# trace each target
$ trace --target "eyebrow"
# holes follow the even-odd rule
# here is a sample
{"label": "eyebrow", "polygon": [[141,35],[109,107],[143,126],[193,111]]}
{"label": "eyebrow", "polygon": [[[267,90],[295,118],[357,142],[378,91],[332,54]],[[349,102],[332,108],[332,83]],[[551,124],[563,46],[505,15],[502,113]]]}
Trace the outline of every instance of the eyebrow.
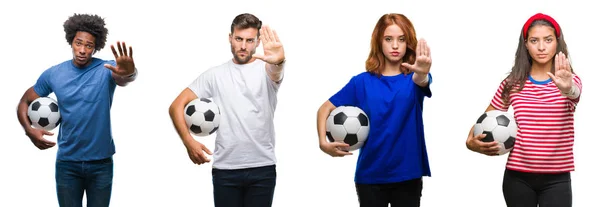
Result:
{"label": "eyebrow", "polygon": [[[239,38],[244,39],[244,38],[239,36],[235,36],[235,38]],[[257,38],[246,38],[247,40],[252,39],[252,40]]]}
{"label": "eyebrow", "polygon": [[[384,35],[384,37],[392,37],[392,35]],[[398,37],[405,37],[405,35],[401,35]]]}
{"label": "eyebrow", "polygon": [[94,44],[94,42],[90,41],[84,41],[83,39],[77,38],[76,37],[76,41],[88,43],[90,43]]}
{"label": "eyebrow", "polygon": [[[541,37],[544,39],[552,37],[554,35],[547,35],[549,36]],[[531,37],[529,38],[535,39],[539,38],[537,37]]]}

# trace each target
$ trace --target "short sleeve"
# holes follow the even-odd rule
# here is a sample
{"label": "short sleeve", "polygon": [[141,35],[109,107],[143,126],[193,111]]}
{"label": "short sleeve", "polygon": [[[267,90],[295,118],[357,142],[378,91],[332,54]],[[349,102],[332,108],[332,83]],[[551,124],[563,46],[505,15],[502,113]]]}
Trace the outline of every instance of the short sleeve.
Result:
{"label": "short sleeve", "polygon": [[36,82],[33,87],[34,91],[36,92],[38,96],[42,97],[46,97],[51,93],[53,92],[50,82],[52,71],[51,69],[47,69],[41,74]]}
{"label": "short sleeve", "polygon": [[[107,68],[104,69],[109,72],[105,73],[108,74],[110,82],[111,82],[111,84],[115,85],[117,84],[112,75],[113,75],[113,71]],[[112,60],[107,60],[104,63],[104,64],[108,64],[113,66],[116,67],[116,61]],[[102,67],[104,67],[103,65]]]}
{"label": "short sleeve", "polygon": [[191,90],[195,93],[197,97],[202,98],[212,98],[212,89],[214,78],[214,74],[212,70],[208,70],[204,72],[193,81],[188,87]]}
{"label": "short sleeve", "polygon": [[356,96],[357,90],[356,84],[357,82],[357,76],[354,76],[347,84],[329,99],[329,100],[333,105],[337,107],[342,106],[356,106],[358,103]]}
{"label": "short sleeve", "polygon": [[507,82],[505,78],[500,84],[490,104],[497,110],[504,111],[508,111],[510,104],[505,103],[502,99],[502,92]]}

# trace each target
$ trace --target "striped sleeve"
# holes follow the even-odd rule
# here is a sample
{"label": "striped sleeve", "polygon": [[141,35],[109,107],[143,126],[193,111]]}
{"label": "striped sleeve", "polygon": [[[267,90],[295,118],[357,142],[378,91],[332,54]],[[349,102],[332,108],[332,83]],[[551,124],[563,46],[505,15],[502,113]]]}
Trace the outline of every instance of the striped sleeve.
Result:
{"label": "striped sleeve", "polygon": [[502,111],[507,111],[510,105],[511,104],[506,104],[502,99],[502,91],[506,84],[506,80],[503,80],[497,90],[491,102],[491,105],[496,109]]}
{"label": "striped sleeve", "polygon": [[582,85],[580,77],[575,74],[573,74],[573,83],[574,81],[576,88],[577,86],[580,92],[580,95],[576,98],[575,99],[571,99],[571,100],[573,103],[573,104],[577,105],[580,99],[582,90]]}

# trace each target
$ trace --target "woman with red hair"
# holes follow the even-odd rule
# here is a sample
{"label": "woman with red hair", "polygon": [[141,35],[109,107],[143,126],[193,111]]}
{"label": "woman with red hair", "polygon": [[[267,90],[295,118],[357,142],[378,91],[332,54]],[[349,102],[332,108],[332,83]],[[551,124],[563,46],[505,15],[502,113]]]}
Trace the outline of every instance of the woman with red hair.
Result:
{"label": "woman with red hair", "polygon": [[431,176],[424,136],[424,130],[422,114],[424,98],[432,95],[429,86],[431,82],[430,68],[431,62],[430,50],[425,40],[417,41],[415,30],[410,20],[401,14],[385,14],[379,19],[372,33],[371,48],[366,64],[366,71],[354,76],[344,87],[322,104],[318,111],[317,128],[321,150],[334,157],[338,157],[353,154],[342,149],[349,145],[343,143],[326,141],[326,119],[335,108],[341,106],[353,106],[362,109],[370,119],[370,127],[368,138],[360,150],[355,175],[355,185],[361,207],[387,207],[389,203],[393,207],[400,206],[415,207],[420,206],[423,176]]}
{"label": "woman with red hair", "polygon": [[[523,27],[519,35],[519,42],[515,57],[514,65],[510,73],[501,83],[486,111],[495,110],[508,111],[509,105],[513,107],[518,130],[514,146],[508,157],[503,182],[503,191],[505,200],[508,207],[547,207],[554,206],[567,207],[572,205],[572,196],[570,172],[574,170],[573,148],[574,138],[574,115],[576,106],[579,102],[582,86],[580,78],[573,72],[568,57],[568,52],[563,33],[558,23],[550,16],[539,13],[530,17]],[[484,135],[472,136],[475,129],[471,128],[466,143],[468,149],[480,153],[492,156],[498,154],[499,147],[496,142],[483,142]]]}

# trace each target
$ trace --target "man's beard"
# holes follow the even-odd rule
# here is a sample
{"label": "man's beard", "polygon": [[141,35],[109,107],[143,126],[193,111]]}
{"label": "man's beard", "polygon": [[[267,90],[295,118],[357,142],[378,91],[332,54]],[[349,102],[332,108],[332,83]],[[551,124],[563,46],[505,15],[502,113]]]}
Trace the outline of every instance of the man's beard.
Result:
{"label": "man's beard", "polygon": [[235,51],[235,50],[232,46],[231,50],[233,54],[234,58],[238,64],[245,64],[249,62],[252,58],[252,55],[256,52],[254,51],[250,51],[246,50],[248,55],[247,56],[243,58],[239,56],[238,55]]}

